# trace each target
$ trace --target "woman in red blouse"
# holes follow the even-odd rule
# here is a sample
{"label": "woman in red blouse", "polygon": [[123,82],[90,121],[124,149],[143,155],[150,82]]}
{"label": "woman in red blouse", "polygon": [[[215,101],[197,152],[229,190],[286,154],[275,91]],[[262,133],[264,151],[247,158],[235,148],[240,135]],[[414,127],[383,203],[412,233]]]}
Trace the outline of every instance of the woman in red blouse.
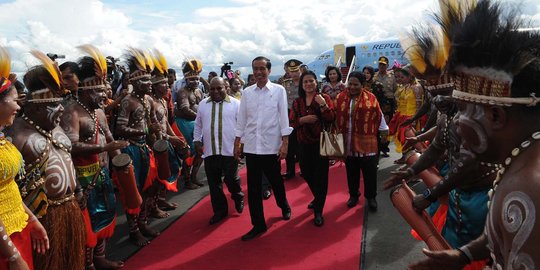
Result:
{"label": "woman in red blouse", "polygon": [[[346,166],[348,187],[350,197],[346,205],[351,208],[357,204],[360,194],[359,190],[360,180],[360,171],[363,175],[365,190],[365,196],[368,202],[369,209],[373,211],[377,211],[377,203],[375,199],[376,195],[377,169],[378,160],[377,156],[378,150],[378,142],[377,140],[378,132],[387,134],[388,130],[381,111],[380,106],[374,94],[368,89],[363,86],[366,80],[362,72],[355,71],[350,74],[346,91],[339,94],[336,99],[336,118],[338,129],[344,136],[346,144],[347,157],[345,162]],[[381,135],[383,142],[387,136]]]}
{"label": "woman in red blouse", "polygon": [[307,207],[314,210],[314,224],[321,227],[324,223],[322,213],[326,198],[328,187],[328,180],[329,162],[327,157],[320,156],[319,149],[320,134],[322,130],[323,125],[329,125],[335,120],[335,114],[332,101],[329,95],[319,93],[315,72],[308,70],[300,76],[300,83],[298,91],[299,97],[293,101],[291,113],[291,121],[293,121],[297,130],[297,135],[300,151],[300,165],[306,181],[311,191],[314,196],[314,200]]}

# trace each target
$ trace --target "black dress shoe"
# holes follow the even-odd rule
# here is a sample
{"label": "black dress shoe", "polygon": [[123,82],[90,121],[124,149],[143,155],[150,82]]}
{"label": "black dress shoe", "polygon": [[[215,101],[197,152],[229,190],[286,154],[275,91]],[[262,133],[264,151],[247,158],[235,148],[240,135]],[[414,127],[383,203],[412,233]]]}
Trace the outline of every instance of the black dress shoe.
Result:
{"label": "black dress shoe", "polygon": [[266,200],[270,198],[272,194],[270,189],[266,189],[268,190],[263,191],[263,194],[262,195],[264,200]]}
{"label": "black dress shoe", "polygon": [[253,227],[250,231],[241,237],[241,240],[244,241],[250,240],[267,231],[267,229],[265,228],[261,228]]}
{"label": "black dress shoe", "polygon": [[389,154],[386,152],[384,152],[380,155],[383,157],[389,157]]}
{"label": "black dress shoe", "polygon": [[291,208],[289,207],[287,207],[282,209],[282,216],[283,220],[289,220],[291,217]]}
{"label": "black dress shoe", "polygon": [[235,208],[238,213],[242,213],[244,208],[244,199],[242,198],[240,199],[236,199],[235,202]]}
{"label": "black dress shoe", "polygon": [[368,206],[369,210],[373,211],[373,212],[377,211],[378,207],[378,206],[377,202],[375,198],[370,198],[372,199],[368,199]]}
{"label": "black dress shoe", "polygon": [[319,227],[323,226],[324,222],[324,218],[322,217],[322,213],[315,213],[315,215],[314,222],[315,226]]}
{"label": "black dress shoe", "polygon": [[312,201],[308,204],[307,208],[309,209],[313,209],[314,207],[314,201]]}
{"label": "black dress shoe", "polygon": [[226,215],[215,215],[210,219],[209,224],[211,225],[215,224],[222,220],[222,219],[226,217]]}
{"label": "black dress shoe", "polygon": [[355,207],[358,202],[359,198],[358,200],[358,197],[354,196],[352,197],[350,197],[347,203],[347,206],[350,208]]}

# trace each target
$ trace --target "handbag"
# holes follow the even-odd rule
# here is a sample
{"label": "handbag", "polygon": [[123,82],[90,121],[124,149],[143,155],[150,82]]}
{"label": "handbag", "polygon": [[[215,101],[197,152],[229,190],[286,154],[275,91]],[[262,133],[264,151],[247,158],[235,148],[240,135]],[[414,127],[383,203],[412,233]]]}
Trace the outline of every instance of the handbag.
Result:
{"label": "handbag", "polygon": [[343,134],[337,133],[337,128],[335,122],[333,122],[328,130],[323,126],[320,136],[320,155],[328,157],[336,157],[340,158],[346,156],[345,149]]}

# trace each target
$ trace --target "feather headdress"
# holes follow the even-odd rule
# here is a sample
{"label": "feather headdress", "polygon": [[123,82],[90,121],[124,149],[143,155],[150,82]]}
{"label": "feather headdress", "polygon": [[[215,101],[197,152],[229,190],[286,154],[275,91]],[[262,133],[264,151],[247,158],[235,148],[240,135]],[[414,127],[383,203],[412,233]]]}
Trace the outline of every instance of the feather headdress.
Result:
{"label": "feather headdress", "polygon": [[30,53],[36,58],[41,61],[42,65],[30,69],[25,76],[25,84],[29,91],[29,95],[26,96],[28,102],[33,103],[39,103],[56,102],[61,101],[66,93],[60,79],[61,73],[57,64],[41,51],[33,50]]}
{"label": "feather headdress", "polygon": [[499,3],[488,0],[481,0],[453,30],[451,53],[448,62],[448,70],[454,77],[456,89],[453,93],[453,97],[463,101],[494,105],[507,106],[518,104],[529,106],[536,106],[540,101],[540,87],[540,75],[540,33],[536,31],[518,31],[518,29],[527,27],[516,10],[504,10]]}
{"label": "feather headdress", "polygon": [[159,50],[155,49],[154,50],[152,56],[155,68],[152,73],[152,83],[155,84],[168,81],[167,80],[168,70],[168,65],[166,60],[164,56]]}
{"label": "feather headdress", "polygon": [[97,77],[106,78],[107,74],[107,64],[106,59],[98,48],[90,44],[86,44],[84,45],[78,46],[77,48],[86,53],[95,61],[95,74]]}
{"label": "feather headdress", "polygon": [[7,90],[11,85],[11,81],[9,80],[10,70],[11,60],[8,52],[5,48],[0,46],[0,93],[1,93]]}
{"label": "feather headdress", "polygon": [[136,48],[128,47],[125,57],[127,59],[127,63],[130,73],[130,81],[138,80],[144,78],[150,79],[150,73],[153,69],[154,65],[152,60],[148,53]]}
{"label": "feather headdress", "polygon": [[445,73],[445,69],[450,52],[451,44],[451,40],[454,32],[454,28],[458,25],[476,4],[475,0],[466,1],[450,0],[439,0],[439,13],[432,14],[437,24],[433,25],[415,27],[407,37],[401,41],[402,45],[405,49],[405,53],[417,77],[427,80],[427,88],[438,87],[452,87],[449,78]]}
{"label": "feather headdress", "polygon": [[202,70],[202,64],[200,60],[196,59],[191,59],[186,61],[185,61],[182,67],[182,71],[184,75],[184,78],[194,77],[198,77],[200,73]]}
{"label": "feather headdress", "polygon": [[81,82],[79,89],[82,90],[99,89],[105,87],[106,78],[107,74],[107,66],[106,59],[98,48],[90,44],[87,44],[76,47],[90,56],[82,57],[79,61],[79,67],[80,71],[78,75]]}

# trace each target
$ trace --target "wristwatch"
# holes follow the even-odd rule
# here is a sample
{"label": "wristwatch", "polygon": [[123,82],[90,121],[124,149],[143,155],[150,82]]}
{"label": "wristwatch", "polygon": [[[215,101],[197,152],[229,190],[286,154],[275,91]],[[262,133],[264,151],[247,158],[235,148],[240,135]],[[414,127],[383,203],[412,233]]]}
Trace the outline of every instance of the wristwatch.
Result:
{"label": "wristwatch", "polygon": [[438,199],[437,198],[433,196],[432,191],[430,188],[427,188],[423,193],[423,195],[424,199],[425,199],[433,203],[434,202]]}

